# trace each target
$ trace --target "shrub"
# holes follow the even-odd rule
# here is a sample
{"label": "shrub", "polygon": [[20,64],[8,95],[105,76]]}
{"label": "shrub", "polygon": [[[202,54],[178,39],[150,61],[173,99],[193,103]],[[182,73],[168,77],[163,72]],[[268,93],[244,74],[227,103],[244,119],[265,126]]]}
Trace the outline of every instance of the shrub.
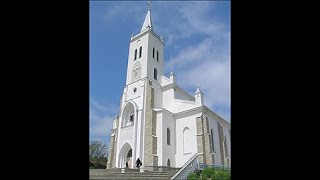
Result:
{"label": "shrub", "polygon": [[207,178],[211,178],[213,180],[231,180],[230,170],[229,172],[229,170],[209,168],[205,168],[201,173],[201,176],[202,178],[195,173],[190,174],[187,179],[190,180],[201,180],[199,179],[207,180]]}
{"label": "shrub", "polygon": [[189,180],[200,180],[200,177],[195,173],[190,174],[187,178]]}
{"label": "shrub", "polygon": [[211,168],[207,168],[203,170],[202,173],[202,177],[203,179],[212,178],[214,175],[214,169]]}
{"label": "shrub", "polygon": [[229,170],[219,169],[213,169],[213,174],[212,178],[214,179],[221,180],[229,180],[231,179],[231,175]]}

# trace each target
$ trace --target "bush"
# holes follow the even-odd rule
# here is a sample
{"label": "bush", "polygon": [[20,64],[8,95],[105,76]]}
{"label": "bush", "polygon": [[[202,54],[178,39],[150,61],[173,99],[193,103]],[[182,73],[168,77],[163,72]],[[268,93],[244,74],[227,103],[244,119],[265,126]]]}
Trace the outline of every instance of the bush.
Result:
{"label": "bush", "polygon": [[207,178],[211,178],[213,180],[231,180],[230,170],[217,169],[211,168],[206,168],[201,172],[201,176],[202,178],[195,173],[193,173],[188,176],[188,180],[195,180],[202,179],[206,180]]}
{"label": "bush", "polygon": [[195,173],[190,174],[187,178],[189,180],[200,180],[200,177]]}
{"label": "bush", "polygon": [[210,174],[212,179],[219,180],[229,180],[231,179],[231,175],[229,170],[217,169],[212,169],[211,167],[210,171],[211,169],[210,173],[211,172]]}
{"label": "bush", "polygon": [[216,169],[214,172],[214,174],[213,179],[230,180],[231,178],[230,171],[226,170],[222,170]]}
{"label": "bush", "polygon": [[201,174],[202,174],[202,178],[204,179],[211,178],[213,177],[214,169],[210,168],[207,168],[203,170]]}

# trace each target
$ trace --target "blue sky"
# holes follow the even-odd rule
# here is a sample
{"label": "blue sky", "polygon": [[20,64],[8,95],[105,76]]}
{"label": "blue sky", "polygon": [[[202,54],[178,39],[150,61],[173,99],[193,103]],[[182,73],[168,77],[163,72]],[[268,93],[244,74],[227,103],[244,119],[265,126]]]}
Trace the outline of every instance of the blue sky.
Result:
{"label": "blue sky", "polygon": [[[164,37],[165,45],[165,74],[167,78],[172,68],[176,76],[177,84],[188,92],[193,95],[198,84],[204,94],[205,100],[205,104],[228,121],[231,122],[230,109],[230,1],[155,1],[151,3],[151,14],[155,32]],[[147,1],[90,1],[90,23],[89,27],[90,35],[90,50],[89,48],[90,74],[90,140],[100,140],[108,144],[113,118],[119,110],[119,103],[125,84],[128,54],[130,37],[132,33],[137,34],[140,30],[147,12]]]}

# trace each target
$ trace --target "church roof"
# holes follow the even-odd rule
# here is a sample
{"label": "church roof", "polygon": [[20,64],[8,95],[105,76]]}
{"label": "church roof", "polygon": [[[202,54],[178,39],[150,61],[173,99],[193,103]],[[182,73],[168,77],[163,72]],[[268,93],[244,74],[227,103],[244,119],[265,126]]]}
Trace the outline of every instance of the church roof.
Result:
{"label": "church roof", "polygon": [[149,8],[146,16],[142,27],[140,32],[142,32],[147,29],[149,29],[149,28],[153,30],[153,26],[151,16],[151,12],[150,8]]}

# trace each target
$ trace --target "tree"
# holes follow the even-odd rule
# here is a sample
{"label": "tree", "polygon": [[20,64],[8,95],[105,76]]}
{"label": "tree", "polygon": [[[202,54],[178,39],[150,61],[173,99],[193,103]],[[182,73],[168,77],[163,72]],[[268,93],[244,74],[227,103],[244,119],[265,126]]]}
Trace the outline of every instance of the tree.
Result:
{"label": "tree", "polygon": [[99,168],[101,165],[101,163],[106,164],[107,162],[107,156],[106,158],[107,152],[107,145],[104,143],[100,141],[91,141],[89,145],[89,161],[97,165],[94,167]]}

